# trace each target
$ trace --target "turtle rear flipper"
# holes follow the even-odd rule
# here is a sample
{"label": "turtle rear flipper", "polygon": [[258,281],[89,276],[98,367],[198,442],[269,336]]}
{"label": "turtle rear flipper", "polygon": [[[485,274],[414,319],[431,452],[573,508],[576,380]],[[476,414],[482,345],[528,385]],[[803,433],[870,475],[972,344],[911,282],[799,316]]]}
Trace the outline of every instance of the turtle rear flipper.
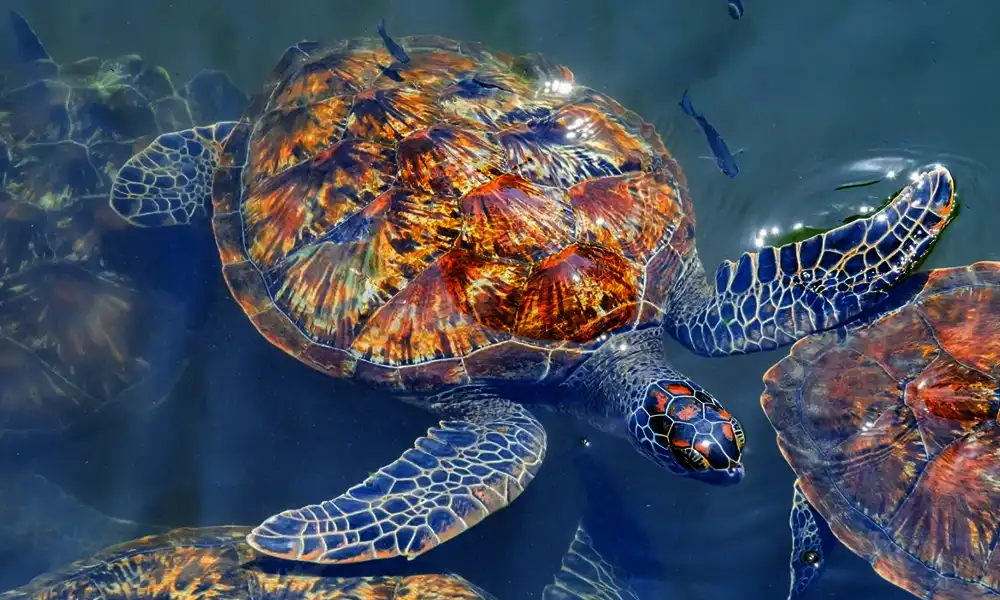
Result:
{"label": "turtle rear flipper", "polygon": [[754,352],[783,346],[812,333],[830,329],[849,322],[888,297],[890,290],[920,265],[957,211],[954,180],[948,170],[939,166],[917,176],[877,213],[799,242],[787,244],[779,248],[765,247],[755,253],[745,253],[738,262],[725,261],[717,271],[714,289],[703,281],[701,269],[691,267],[669,304],[666,325],[673,336],[690,349],[702,355],[717,356]]}
{"label": "turtle rear flipper", "polygon": [[207,208],[211,195],[212,178],[218,164],[223,144],[238,122],[227,121],[160,135],[145,149],[131,158],[122,166],[111,189],[110,204],[114,211],[133,225],[144,227],[186,225],[207,215]]}
{"label": "turtle rear flipper", "polygon": [[460,386],[431,398],[430,407],[446,418],[415,442],[414,448],[333,500],[272,516],[250,533],[246,540],[258,551],[275,557],[317,563],[340,564],[404,556],[411,559],[456,536],[511,503],[524,491],[543,461],[547,437],[541,424],[522,406],[501,397],[482,386]]}
{"label": "turtle rear flipper", "polygon": [[552,583],[546,586],[542,593],[542,600],[638,600],[642,598],[631,585],[632,580],[653,580],[658,590],[662,588],[662,575],[666,568],[656,557],[651,543],[640,525],[631,518],[621,501],[620,492],[605,469],[586,452],[577,459],[577,470],[585,488],[586,508]]}
{"label": "turtle rear flipper", "polygon": [[801,596],[805,590],[820,576],[825,568],[828,553],[835,545],[835,538],[824,520],[811,505],[802,491],[800,481],[796,480],[793,487],[793,501],[789,516],[789,524],[792,541],[792,547],[789,561],[790,581],[788,600],[793,600]]}

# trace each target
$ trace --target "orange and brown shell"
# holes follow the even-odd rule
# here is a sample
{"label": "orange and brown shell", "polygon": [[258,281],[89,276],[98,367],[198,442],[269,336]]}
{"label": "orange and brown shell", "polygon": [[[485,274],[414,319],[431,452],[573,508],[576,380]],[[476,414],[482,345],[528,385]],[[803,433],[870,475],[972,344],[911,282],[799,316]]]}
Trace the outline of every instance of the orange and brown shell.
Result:
{"label": "orange and brown shell", "polygon": [[265,564],[266,559],[251,549],[244,540],[250,528],[230,526],[180,529],[113,546],[93,556],[75,563],[62,571],[40,576],[24,587],[0,594],[0,600],[57,599],[92,600],[151,600],[165,598],[186,600],[496,600],[470,582],[456,575],[436,574],[393,576],[342,577],[304,563]]}
{"label": "orange and brown shell", "polygon": [[1000,262],[984,262],[965,267],[941,269],[917,276],[918,293],[900,309],[886,313],[867,326],[845,332],[828,332],[799,341],[788,356],[766,373],[762,405],[777,432],[780,450],[800,479],[802,491],[846,546],[869,561],[882,577],[922,598],[949,599],[1000,598],[1000,552],[995,551],[1000,534],[1000,428],[997,421],[1000,384]]}
{"label": "orange and brown shell", "polygon": [[572,72],[537,55],[515,57],[488,51],[480,45],[433,37],[400,39],[412,61],[397,64],[378,40],[352,40],[327,48],[305,43],[289,49],[246,117],[227,142],[213,185],[214,226],[228,286],[261,333],[275,345],[319,370],[403,390],[427,390],[486,377],[532,380],[560,376],[613,332],[658,321],[678,264],[693,248],[694,219],[683,174],[651,125],[606,96],[574,84]]}

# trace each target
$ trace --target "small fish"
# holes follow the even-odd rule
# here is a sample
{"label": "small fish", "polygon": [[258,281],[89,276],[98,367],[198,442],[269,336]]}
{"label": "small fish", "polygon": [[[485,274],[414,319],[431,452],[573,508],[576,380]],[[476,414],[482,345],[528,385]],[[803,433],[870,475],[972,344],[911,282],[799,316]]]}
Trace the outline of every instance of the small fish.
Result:
{"label": "small fish", "polygon": [[679,104],[685,113],[695,119],[705,135],[715,161],[720,170],[730,178],[735,178],[740,171],[733,154],[728,148],[720,134],[716,131],[703,115],[696,112],[692,105],[687,91],[685,91]]}
{"label": "small fish", "polygon": [[743,15],[744,11],[744,7],[743,0],[728,0],[728,11],[732,19],[736,20],[740,19]]}
{"label": "small fish", "polygon": [[884,178],[879,178],[875,179],[867,180],[847,183],[839,185],[834,189],[837,191],[855,188],[866,187],[874,185],[880,183],[886,179]]}
{"label": "small fish", "polygon": [[377,25],[378,32],[386,48],[396,61],[404,64],[409,63],[411,59],[404,49],[389,36],[385,30],[384,19],[380,19]]}

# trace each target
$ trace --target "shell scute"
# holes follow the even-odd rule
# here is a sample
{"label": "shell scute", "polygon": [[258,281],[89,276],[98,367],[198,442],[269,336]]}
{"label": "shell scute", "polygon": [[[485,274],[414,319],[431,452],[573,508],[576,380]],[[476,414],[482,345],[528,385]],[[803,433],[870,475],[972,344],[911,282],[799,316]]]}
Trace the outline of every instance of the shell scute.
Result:
{"label": "shell scute", "polygon": [[575,221],[573,211],[565,191],[557,188],[543,188],[513,174],[505,174],[466,194],[461,201],[464,226],[461,241],[463,246],[480,255],[533,263],[565,247],[575,239]]}
{"label": "shell scute", "polygon": [[650,167],[654,158],[647,144],[608,113],[606,107],[588,99],[562,107],[544,119],[534,119],[522,124],[507,128],[498,133],[498,138],[506,153],[509,164],[516,165],[518,173],[537,183],[550,186],[569,187],[588,179],[612,176],[643,170]]}
{"label": "shell scute", "polygon": [[259,121],[251,143],[249,162],[254,180],[270,177],[327,149],[339,140],[343,133],[352,104],[352,98],[348,96],[337,96],[311,104],[274,110],[263,115]]}
{"label": "shell scute", "polygon": [[979,580],[990,557],[992,544],[1000,528],[1000,516],[994,508],[1000,504],[1000,438],[992,427],[985,431],[976,431],[943,450],[926,467],[919,485],[914,488],[894,515],[888,529],[898,533],[895,540],[908,552],[932,569],[946,576],[957,576],[967,580]]}
{"label": "shell scute", "polygon": [[463,310],[458,286],[439,261],[424,271],[395,296],[383,305],[369,320],[350,347],[368,361],[395,366],[420,363],[429,360],[467,355],[475,350],[508,338],[509,334],[493,330],[478,323],[474,316]]}
{"label": "shell scute", "polygon": [[414,132],[427,127],[437,120],[439,109],[434,100],[425,90],[402,87],[366,90],[354,97],[354,103],[347,121],[347,136],[392,145]]}
{"label": "shell scute", "polygon": [[460,197],[472,190],[486,184],[495,176],[503,172],[506,166],[503,153],[499,146],[482,133],[455,125],[440,125],[412,134],[400,142],[397,149],[400,180],[408,187],[425,190],[444,196]]}
{"label": "shell scute", "polygon": [[465,359],[465,366],[470,377],[495,377],[520,381],[540,380],[549,369],[549,352],[543,349],[531,346],[515,341],[507,341],[473,353]]}
{"label": "shell scute", "polygon": [[936,295],[924,301],[920,307],[920,312],[934,332],[935,338],[944,350],[959,361],[993,377],[1000,377],[1000,318],[1000,295],[994,288],[959,289],[949,294]]}
{"label": "shell scute", "polygon": [[645,264],[671,234],[683,216],[677,189],[656,172],[638,172],[624,175],[587,180],[569,188],[568,193],[575,212],[579,241],[615,250],[641,264]]}
{"label": "shell scute", "polygon": [[262,183],[250,192],[243,205],[243,211],[250,257],[265,269],[270,269],[298,248],[327,234],[388,189],[395,178],[395,157],[391,148],[368,141],[342,141],[304,163]]}
{"label": "shell scute", "polygon": [[516,335],[530,339],[543,340],[568,340],[582,342],[593,340],[601,333],[624,325],[635,318],[637,311],[638,285],[641,277],[634,263],[614,252],[595,246],[573,244],[539,262],[523,289],[515,330]]}
{"label": "shell scute", "polygon": [[382,72],[382,66],[393,62],[390,54],[380,46],[360,40],[338,45],[326,52],[315,53],[302,63],[293,74],[283,77],[275,90],[268,104],[269,109],[309,104],[334,96],[353,95],[365,90]]}

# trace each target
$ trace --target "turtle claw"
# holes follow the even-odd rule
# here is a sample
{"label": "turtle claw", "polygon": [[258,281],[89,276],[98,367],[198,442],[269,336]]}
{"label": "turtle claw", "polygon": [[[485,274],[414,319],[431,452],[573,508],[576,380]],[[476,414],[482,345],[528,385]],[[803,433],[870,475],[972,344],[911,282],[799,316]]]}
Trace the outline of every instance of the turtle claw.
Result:
{"label": "turtle claw", "polygon": [[[260,552],[280,558],[316,563],[343,564],[403,556],[412,559],[461,533],[493,513],[505,507],[524,491],[543,461],[546,435],[540,423],[522,407],[499,397],[470,396],[469,406],[477,411],[455,420],[444,421],[420,438],[401,457],[335,499],[275,515],[251,531],[246,541]],[[468,393],[469,386],[448,393]],[[447,406],[456,407],[455,398],[450,398]]]}
{"label": "turtle claw", "polygon": [[110,205],[115,212],[135,226],[150,227],[188,224],[197,218],[206,216],[211,192],[212,179],[224,142],[235,126],[236,122],[221,122],[207,127],[198,127],[160,135],[145,149],[128,160],[119,171],[110,193]]}

